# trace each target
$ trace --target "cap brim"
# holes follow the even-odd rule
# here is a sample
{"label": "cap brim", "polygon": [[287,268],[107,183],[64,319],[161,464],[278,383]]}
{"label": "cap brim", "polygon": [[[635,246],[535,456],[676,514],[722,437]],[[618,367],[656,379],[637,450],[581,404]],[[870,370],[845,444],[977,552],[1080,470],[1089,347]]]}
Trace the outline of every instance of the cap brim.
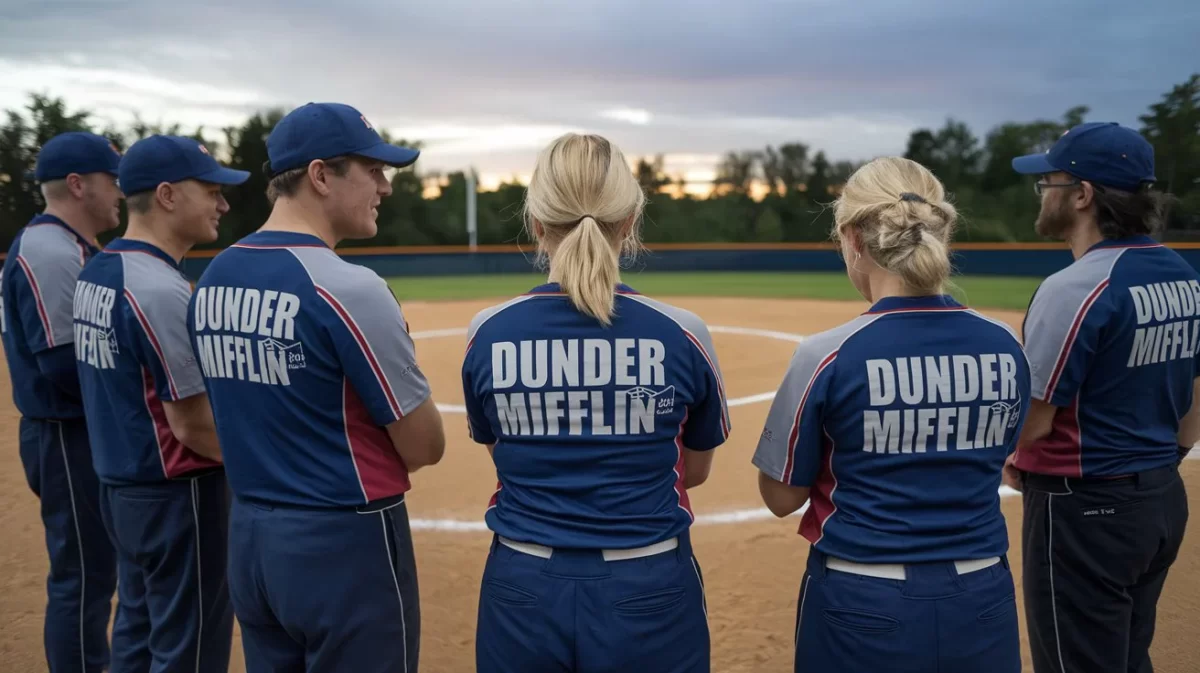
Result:
{"label": "cap brim", "polygon": [[1060,170],[1049,163],[1046,153],[1037,153],[1014,158],[1011,163],[1013,168],[1017,173],[1029,175],[1037,175],[1057,172]]}
{"label": "cap brim", "polygon": [[247,181],[251,174],[247,171],[226,168],[222,167],[208,173],[196,176],[194,179],[204,182],[222,185],[238,185]]}
{"label": "cap brim", "polygon": [[406,167],[416,162],[420,154],[419,150],[383,143],[381,143],[372,147],[354,152],[353,154],[381,161],[389,165],[400,168]]}

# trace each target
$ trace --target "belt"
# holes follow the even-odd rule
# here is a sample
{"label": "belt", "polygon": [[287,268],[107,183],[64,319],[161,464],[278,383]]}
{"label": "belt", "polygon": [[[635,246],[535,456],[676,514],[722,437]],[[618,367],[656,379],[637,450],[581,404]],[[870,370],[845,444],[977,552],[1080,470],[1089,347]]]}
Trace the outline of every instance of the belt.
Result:
{"label": "belt", "polygon": [[[854,574],[887,579],[906,580],[905,564],[868,564],[849,561],[826,555],[826,568]],[[1000,556],[981,559],[957,561],[953,562],[959,575],[963,575],[984,569],[1001,562]]]}
{"label": "belt", "polygon": [[[650,556],[676,549],[679,544],[678,536],[646,546],[629,549],[606,549],[600,550],[606,562],[628,560]],[[554,551],[552,547],[531,543],[515,541],[501,536],[497,536],[498,541],[502,544],[517,551],[547,559],[551,558]]]}

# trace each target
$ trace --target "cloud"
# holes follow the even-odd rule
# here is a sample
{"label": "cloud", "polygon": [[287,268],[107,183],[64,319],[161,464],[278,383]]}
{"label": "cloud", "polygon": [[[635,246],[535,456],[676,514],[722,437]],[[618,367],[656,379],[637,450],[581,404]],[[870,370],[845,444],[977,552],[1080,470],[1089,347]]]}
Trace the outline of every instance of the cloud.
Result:
{"label": "cloud", "polygon": [[470,0],[351,0],[339,6],[324,0],[220,0],[186,5],[145,0],[41,1],[0,8],[0,108],[21,106],[27,89],[63,96],[71,105],[100,109],[107,119],[127,119],[137,110],[145,118],[218,128],[268,106],[288,108],[312,100],[338,100],[358,106],[376,125],[426,144],[421,166],[446,171],[469,165],[497,174],[528,173],[538,148],[563,131],[583,130],[609,134],[630,155],[719,156],[727,151],[801,140],[837,159],[901,152],[912,128],[941,124],[949,115],[967,121],[980,136],[999,121],[1057,117],[1076,104],[1091,105],[1093,118],[1137,124],[1137,115],[1196,67],[1194,29],[1200,21],[1200,2],[1163,0],[1150,7],[1104,0],[1045,2],[967,3],[938,0],[836,2],[832,0],[749,0],[733,5],[723,1],[609,0],[479,2]]}

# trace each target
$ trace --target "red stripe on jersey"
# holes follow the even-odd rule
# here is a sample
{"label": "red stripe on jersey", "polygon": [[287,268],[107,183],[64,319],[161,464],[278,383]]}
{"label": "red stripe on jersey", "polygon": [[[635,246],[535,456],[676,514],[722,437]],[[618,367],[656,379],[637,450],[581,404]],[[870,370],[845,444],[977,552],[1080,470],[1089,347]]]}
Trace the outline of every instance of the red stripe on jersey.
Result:
{"label": "red stripe on jersey", "polygon": [[689,330],[683,329],[685,335],[702,354],[709,367],[717,383],[721,406],[721,425],[723,434],[723,438],[728,438],[730,425],[727,412],[726,398],[722,380],[716,367],[709,355],[698,339]]}
{"label": "red stripe on jersey", "polygon": [[873,311],[867,311],[862,315],[880,315],[894,313],[917,312],[942,312],[965,311],[969,310],[969,307],[956,306],[958,307],[924,307],[902,308]]}
{"label": "red stripe on jersey", "polygon": [[1014,459],[1014,465],[1020,470],[1032,473],[1052,476],[1073,477],[1082,477],[1082,448],[1077,394],[1069,406],[1057,409],[1053,418],[1050,432],[1044,437],[1020,448]]}
{"label": "red stripe on jersey", "polygon": [[334,296],[322,287],[314,284],[314,287],[318,293],[335,311],[350,331],[372,370],[383,391],[391,409],[397,419],[404,416],[388,381],[369,344],[351,315]]}
{"label": "red stripe on jersey", "polygon": [[366,501],[370,502],[406,493],[411,487],[407,469],[392,443],[387,431],[373,422],[365,405],[347,378],[343,381],[343,411],[346,437],[354,468]]}
{"label": "red stripe on jersey", "polygon": [[821,468],[810,492],[810,505],[802,518],[799,533],[815,545],[823,538],[823,530],[826,524],[838,509],[832,499],[837,486],[837,480],[832,467],[832,460],[834,452],[834,443],[826,433],[822,444],[823,458]]}
{"label": "red stripe on jersey", "polygon": [[131,292],[126,288],[124,294],[143,329],[147,335],[163,369],[167,376],[168,387],[173,399],[178,399],[178,393],[166,359],[156,336],[145,315]]}
{"label": "red stripe on jersey", "polygon": [[809,395],[816,381],[824,369],[836,359],[838,352],[835,350],[825,357],[819,364],[807,385],[804,393],[795,413],[792,427],[788,439],[788,455],[780,481],[790,485],[795,462],[795,455],[800,427],[800,420]]}
{"label": "red stripe on jersey", "polygon": [[1055,367],[1041,398],[1044,402],[1050,400],[1057,385],[1061,374],[1064,369],[1080,327],[1091,307],[1103,291],[1109,284],[1109,279],[1105,278],[1102,282],[1098,284],[1086,298],[1075,315],[1070,329],[1060,350]]}
{"label": "red stripe on jersey", "polygon": [[674,488],[677,495],[678,506],[688,514],[690,520],[694,522],[694,514],[690,505],[690,500],[685,486],[686,474],[682,436],[688,416],[688,411],[685,407],[683,419],[681,419],[675,441],[677,449],[677,460],[674,470],[676,477]]}
{"label": "red stripe on jersey", "polygon": [[174,435],[167,419],[163,405],[157,394],[152,372],[142,366],[144,399],[147,410],[152,422],[160,459],[165,477],[169,479],[176,478],[197,470],[218,467],[221,463],[205,457],[195,452],[185,445]]}
{"label": "red stripe on jersey", "polygon": [[22,256],[18,255],[16,259],[24,271],[28,279],[34,295],[36,305],[43,327],[46,337],[47,346],[51,348],[55,346],[54,339],[47,313],[42,297],[38,283],[30,267],[26,261]]}
{"label": "red stripe on jersey", "polygon": [[489,510],[496,506],[499,494],[502,490],[502,482],[498,481],[496,488],[489,500],[488,505]]}
{"label": "red stripe on jersey", "polygon": [[323,248],[328,249],[327,246],[316,244],[303,244],[281,245],[268,245],[256,244],[236,243],[229,246],[235,248],[268,250],[298,248]]}

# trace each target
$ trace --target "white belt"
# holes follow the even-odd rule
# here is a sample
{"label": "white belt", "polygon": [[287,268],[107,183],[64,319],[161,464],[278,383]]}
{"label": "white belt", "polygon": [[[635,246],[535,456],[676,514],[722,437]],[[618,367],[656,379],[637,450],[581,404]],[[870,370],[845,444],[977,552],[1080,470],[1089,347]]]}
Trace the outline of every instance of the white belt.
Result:
{"label": "white belt", "polygon": [[[629,549],[601,549],[604,561],[617,561],[628,560],[650,556],[672,550],[678,547],[679,542],[677,536],[648,546]],[[532,543],[521,542],[509,539],[502,536],[497,536],[499,543],[517,551],[547,559],[551,559],[554,549],[550,547]]]}
{"label": "white belt", "polygon": [[[905,564],[868,564],[849,561],[826,555],[826,568],[859,575],[888,579],[906,580]],[[985,569],[1000,562],[1000,556],[981,559],[956,561],[954,563],[959,575],[963,575]]]}

